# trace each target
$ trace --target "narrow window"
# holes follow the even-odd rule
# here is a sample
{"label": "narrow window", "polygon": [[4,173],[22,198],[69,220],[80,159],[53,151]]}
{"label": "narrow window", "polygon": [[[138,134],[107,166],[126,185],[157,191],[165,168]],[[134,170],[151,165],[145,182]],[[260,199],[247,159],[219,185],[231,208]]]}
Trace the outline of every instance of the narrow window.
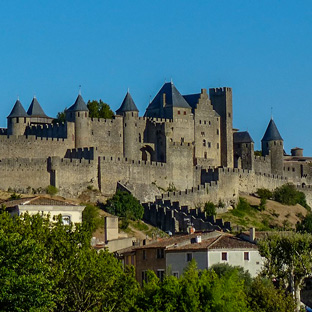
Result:
{"label": "narrow window", "polygon": [[208,148],[211,148],[211,142],[208,142]]}
{"label": "narrow window", "polygon": [[78,117],[80,117],[80,112],[78,112]]}
{"label": "narrow window", "polygon": [[186,111],[184,111],[184,115],[186,115]]}
{"label": "narrow window", "polygon": [[85,112],[85,117],[87,117],[87,112]]}
{"label": "narrow window", "polygon": [[180,115],[180,110],[178,110],[178,115]]}
{"label": "narrow window", "polygon": [[157,249],[157,259],[160,259],[164,258],[164,249]]}
{"label": "narrow window", "polygon": [[163,281],[165,273],[163,269],[159,269],[158,271],[157,269],[157,276],[161,282]]}
{"label": "narrow window", "polygon": [[244,259],[245,261],[249,261],[249,252],[244,252]]}
{"label": "narrow window", "polygon": [[228,113],[228,117],[231,118],[231,113]]}
{"label": "narrow window", "polygon": [[26,117],[24,117],[24,123],[26,123]]}
{"label": "narrow window", "polygon": [[204,158],[207,159],[207,152],[204,152]]}
{"label": "narrow window", "polygon": [[217,149],[219,149],[219,143],[217,143]]}
{"label": "narrow window", "polygon": [[203,140],[203,146],[206,146],[206,140]]}
{"label": "narrow window", "polygon": [[19,117],[16,118],[16,123],[19,123]]}
{"label": "narrow window", "polygon": [[219,134],[219,130],[218,128],[216,132],[217,134],[218,136]]}
{"label": "narrow window", "polygon": [[189,262],[193,259],[193,254],[191,253],[187,253],[186,257],[186,261]]}
{"label": "narrow window", "polygon": [[146,254],[146,250],[143,250],[143,260],[146,260],[147,259]]}
{"label": "narrow window", "polygon": [[142,271],[142,284],[143,282],[147,283],[147,276],[146,271]]}
{"label": "narrow window", "polygon": [[223,261],[227,261],[227,252],[222,252],[222,259]]}
{"label": "narrow window", "polygon": [[179,272],[178,271],[174,271],[173,273],[172,271],[172,275],[177,278],[179,278]]}

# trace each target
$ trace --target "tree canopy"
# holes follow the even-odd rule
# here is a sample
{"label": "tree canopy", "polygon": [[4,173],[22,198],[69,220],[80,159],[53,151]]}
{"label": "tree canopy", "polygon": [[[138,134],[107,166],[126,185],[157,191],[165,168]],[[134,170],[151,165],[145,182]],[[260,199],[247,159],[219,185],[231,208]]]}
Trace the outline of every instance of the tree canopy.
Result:
{"label": "tree canopy", "polygon": [[288,284],[296,302],[298,312],[300,309],[300,291],[303,285],[305,278],[311,276],[312,268],[312,234],[290,233],[275,233],[277,234],[272,234],[263,240],[259,240],[259,251],[262,256],[266,258],[264,269],[265,274],[269,277],[277,278],[284,288],[286,289]]}
{"label": "tree canopy", "polygon": [[88,101],[87,106],[89,110],[89,117],[94,118],[99,118],[112,119],[114,116],[114,114],[109,105],[105,103],[100,99],[99,101],[94,100],[90,101],[91,100]]}
{"label": "tree canopy", "polygon": [[134,305],[135,295],[138,289],[138,285],[134,278],[134,272],[130,270],[124,270],[120,262],[106,251],[97,252],[90,247],[90,231],[79,225],[64,226],[60,218],[52,223],[48,217],[43,217],[39,215],[31,216],[25,214],[21,217],[17,216],[13,218],[3,212],[0,216],[0,305],[2,310],[9,311],[128,311]]}

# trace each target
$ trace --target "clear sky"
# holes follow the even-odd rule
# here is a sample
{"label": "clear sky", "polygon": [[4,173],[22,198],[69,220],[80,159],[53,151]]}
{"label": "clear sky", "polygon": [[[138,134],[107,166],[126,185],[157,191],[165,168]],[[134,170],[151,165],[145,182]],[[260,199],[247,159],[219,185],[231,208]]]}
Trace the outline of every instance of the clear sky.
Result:
{"label": "clear sky", "polygon": [[296,146],[304,148],[304,155],[312,155],[311,135],[312,131],[311,115],[312,45],[312,1],[237,0],[233,1],[197,1],[169,0],[145,1],[103,1],[56,0],[50,1],[0,1],[0,102],[0,127],[6,127],[6,119],[18,96],[26,110],[35,94],[46,113],[53,117],[60,111],[74,103],[81,84],[83,99],[101,99],[109,104],[113,110],[118,109],[128,89],[143,116],[150,97],[154,97],[164,82],[172,80],[182,94],[197,93],[203,88],[227,86],[233,88],[234,122],[233,126],[242,130],[248,130],[255,142],[255,148],[260,149],[260,141],[270,120],[272,106],[274,119],[283,138],[286,152]]}

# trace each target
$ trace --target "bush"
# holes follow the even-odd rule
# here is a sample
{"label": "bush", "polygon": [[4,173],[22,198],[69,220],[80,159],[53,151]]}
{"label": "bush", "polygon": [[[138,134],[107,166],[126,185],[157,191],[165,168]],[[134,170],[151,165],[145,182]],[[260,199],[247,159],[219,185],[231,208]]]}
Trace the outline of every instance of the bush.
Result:
{"label": "bush", "polygon": [[46,189],[46,193],[52,196],[56,194],[58,191],[58,190],[55,186],[49,185]]}
{"label": "bush", "polygon": [[97,229],[99,228],[102,223],[103,225],[103,220],[100,215],[99,212],[99,208],[91,204],[87,204],[85,208],[82,213],[82,218],[83,224],[86,229],[92,233]]}
{"label": "bush", "polygon": [[265,207],[267,200],[266,198],[261,198],[260,201],[259,209],[260,211],[264,211],[265,209]]}
{"label": "bush", "polygon": [[10,199],[11,200],[21,199],[21,195],[17,194],[14,192],[15,193],[11,194]]}
{"label": "bush", "polygon": [[259,196],[262,200],[262,198],[264,199],[268,199],[272,198],[273,194],[270,190],[263,188],[261,188],[257,190],[258,197]]}
{"label": "bush", "polygon": [[283,185],[282,186],[275,189],[273,195],[274,200],[283,204],[290,205],[296,205],[297,203],[301,205],[307,209],[310,210],[310,208],[307,204],[306,202],[306,198],[304,193],[296,190],[295,186],[292,184],[288,183]]}
{"label": "bush", "polygon": [[128,192],[117,190],[116,194],[110,199],[108,200],[106,205],[104,207],[105,210],[110,213],[123,218],[134,220],[142,219],[144,213],[144,209],[143,207],[140,203],[133,195],[128,193]]}
{"label": "bush", "polygon": [[206,212],[208,216],[215,216],[216,214],[216,207],[212,202],[209,202],[205,203],[204,207],[204,211]]}

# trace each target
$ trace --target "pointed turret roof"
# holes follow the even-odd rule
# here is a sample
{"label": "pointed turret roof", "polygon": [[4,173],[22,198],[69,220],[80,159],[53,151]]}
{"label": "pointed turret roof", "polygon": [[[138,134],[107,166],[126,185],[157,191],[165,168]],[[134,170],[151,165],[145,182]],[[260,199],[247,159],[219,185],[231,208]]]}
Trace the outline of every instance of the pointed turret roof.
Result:
{"label": "pointed turret roof", "polygon": [[123,112],[130,111],[137,111],[138,113],[138,110],[129,92],[130,91],[128,91],[120,107],[116,112],[117,115],[121,115]]}
{"label": "pointed turret roof", "polygon": [[279,140],[283,140],[279,132],[275,123],[272,118],[271,119],[264,135],[262,139],[262,141],[270,141]]}
{"label": "pointed turret roof", "polygon": [[15,104],[11,112],[8,117],[8,118],[19,117],[28,117],[28,116],[20,101],[18,99],[15,103]]}
{"label": "pointed turret roof", "polygon": [[68,108],[68,111],[74,111],[72,112],[79,111],[88,111],[88,108],[83,99],[81,95],[79,94],[75,102],[72,106]]}
{"label": "pointed turret roof", "polygon": [[147,109],[147,110],[152,109],[157,109],[163,107],[163,94],[166,94],[166,106],[178,107],[183,108],[191,108],[190,106],[185,99],[180,93],[171,81],[170,83],[165,83],[157,94],[149,105]]}
{"label": "pointed turret roof", "polygon": [[48,117],[44,112],[37,99],[34,97],[28,109],[27,114],[34,117]]}
{"label": "pointed turret roof", "polygon": [[234,143],[254,143],[254,142],[249,133],[247,132],[249,131],[242,131],[240,132],[235,132],[233,136]]}

